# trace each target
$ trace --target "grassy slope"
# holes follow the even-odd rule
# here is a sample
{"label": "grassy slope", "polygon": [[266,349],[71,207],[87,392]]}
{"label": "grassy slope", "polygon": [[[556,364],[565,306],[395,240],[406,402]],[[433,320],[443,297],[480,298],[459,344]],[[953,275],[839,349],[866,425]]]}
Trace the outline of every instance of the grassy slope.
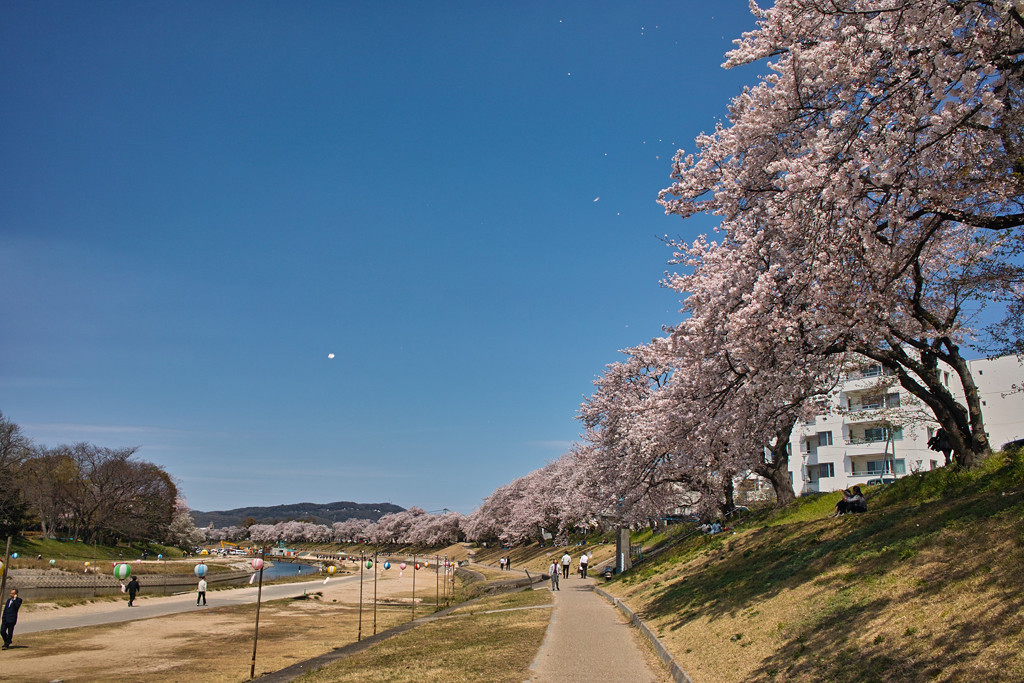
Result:
{"label": "grassy slope", "polygon": [[680,663],[698,681],[1024,681],[1024,523],[1024,454],[1018,452],[1008,459],[998,455],[977,472],[963,473],[942,470],[906,477],[895,484],[868,490],[869,513],[830,518],[838,493],[801,499],[786,509],[756,516],[732,531],[712,537],[697,536],[615,580],[609,588],[642,613]]}

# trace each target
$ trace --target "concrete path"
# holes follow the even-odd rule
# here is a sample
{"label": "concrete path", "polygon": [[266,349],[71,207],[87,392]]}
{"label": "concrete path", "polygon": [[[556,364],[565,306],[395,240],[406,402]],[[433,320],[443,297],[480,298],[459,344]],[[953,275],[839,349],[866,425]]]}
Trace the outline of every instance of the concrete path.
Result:
{"label": "concrete path", "polygon": [[[58,610],[33,612],[21,610],[15,632],[19,634],[113,623],[150,618],[204,609],[196,606],[196,591],[176,595],[156,597],[144,597],[145,585],[142,592],[130,609],[127,605],[127,595],[120,601],[93,603],[62,608]],[[255,603],[257,598],[257,585],[244,587],[207,592],[207,606],[214,607]],[[262,589],[262,601],[301,596],[305,593],[324,589],[323,577],[310,582],[264,585]],[[329,583],[334,585],[359,581],[359,574],[340,577],[332,577]]]}
{"label": "concrete path", "polygon": [[[580,680],[628,681],[632,683],[662,683],[672,680],[667,671],[651,669],[640,649],[639,634],[612,605],[594,591],[594,578],[583,579],[574,576],[560,581],[560,590],[553,593],[555,599],[553,616],[542,645],[531,667],[531,675],[528,681],[536,683],[562,683]],[[550,581],[537,585],[537,590],[549,590]]]}

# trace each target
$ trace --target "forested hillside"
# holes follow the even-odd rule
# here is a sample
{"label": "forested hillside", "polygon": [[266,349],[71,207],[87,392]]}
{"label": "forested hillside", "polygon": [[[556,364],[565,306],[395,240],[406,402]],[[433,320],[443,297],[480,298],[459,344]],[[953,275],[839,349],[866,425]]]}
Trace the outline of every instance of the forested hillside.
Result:
{"label": "forested hillside", "polygon": [[212,511],[206,512],[194,510],[190,513],[197,527],[207,527],[212,523],[214,527],[225,527],[244,524],[249,519],[261,524],[271,524],[282,521],[299,520],[328,525],[350,519],[359,519],[376,520],[386,514],[404,511],[402,507],[388,503],[357,503],[349,501],[326,503],[301,503],[272,506],[260,506],[246,507],[223,511]]}

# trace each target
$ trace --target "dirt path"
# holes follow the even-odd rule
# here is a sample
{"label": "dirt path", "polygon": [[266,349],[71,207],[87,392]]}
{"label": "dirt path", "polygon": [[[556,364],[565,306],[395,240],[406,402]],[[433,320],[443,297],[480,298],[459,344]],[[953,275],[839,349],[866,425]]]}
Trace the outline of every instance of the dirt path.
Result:
{"label": "dirt path", "polygon": [[[256,589],[252,587],[208,592],[209,607],[195,607],[195,592],[176,596],[139,598],[131,609],[124,601],[96,603],[47,611],[23,612],[15,631],[13,648],[0,654],[0,678],[13,681],[48,681],[60,679],[68,683],[143,677],[149,682],[201,679],[205,682],[247,680],[252,658]],[[370,636],[373,629],[373,573],[367,573],[363,580],[363,605],[361,623],[358,609],[360,584],[358,575],[298,583],[264,586],[257,673],[276,670],[356,640],[357,635]],[[393,569],[379,574],[377,585],[379,631],[412,619],[413,570],[400,573]],[[423,570],[417,573],[416,602],[433,604],[435,597],[435,574]],[[310,599],[281,600],[304,596]],[[425,606],[416,616],[427,613]]]}

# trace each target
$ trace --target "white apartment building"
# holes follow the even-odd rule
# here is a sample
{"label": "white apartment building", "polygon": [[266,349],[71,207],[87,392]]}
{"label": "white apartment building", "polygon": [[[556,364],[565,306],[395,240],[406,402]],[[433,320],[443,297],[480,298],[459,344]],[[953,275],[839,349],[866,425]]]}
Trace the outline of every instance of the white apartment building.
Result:
{"label": "white apartment building", "polygon": [[[831,412],[797,423],[791,438],[790,472],[797,495],[840,490],[881,478],[889,479],[944,466],[943,454],[928,449],[927,443],[939,427],[932,414],[879,365],[866,365],[859,370],[849,374],[834,397]],[[1013,386],[1024,386],[1024,368],[1014,355],[994,359],[969,361],[970,369],[981,394],[984,419],[992,447],[998,450],[1004,443],[1024,438],[1024,393],[1014,391]],[[955,372],[946,372],[944,379],[955,395],[964,395]]]}

